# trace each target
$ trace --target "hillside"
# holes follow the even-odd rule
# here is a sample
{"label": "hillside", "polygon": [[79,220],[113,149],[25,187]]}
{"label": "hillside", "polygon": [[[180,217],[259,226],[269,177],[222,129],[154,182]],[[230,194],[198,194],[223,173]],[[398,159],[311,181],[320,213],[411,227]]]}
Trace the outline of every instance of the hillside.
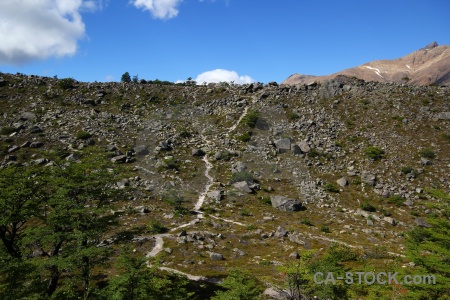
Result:
{"label": "hillside", "polygon": [[[413,261],[406,243],[407,233],[416,228],[426,230],[434,218],[448,221],[450,198],[450,88],[364,81],[342,75],[322,83],[289,85],[263,84],[232,85],[224,83],[201,86],[144,81],[140,83],[84,83],[73,80],[9,74],[0,74],[0,161],[3,169],[14,167],[24,170],[36,167],[40,170],[80,166],[85,174],[95,174],[96,166],[106,156],[106,166],[113,180],[106,185],[119,193],[108,197],[99,215],[111,219],[93,242],[93,249],[109,249],[111,257],[94,269],[96,287],[101,290],[116,273],[111,266],[124,245],[129,245],[135,254],[155,264],[154,257],[160,257],[159,271],[182,272],[191,280],[213,285],[224,279],[229,268],[245,268],[262,283],[267,293],[278,294],[275,287],[285,288],[281,268],[297,261],[303,264],[310,255],[313,261],[334,257],[332,266],[338,270],[371,270],[386,271],[388,265],[396,271],[409,273],[431,271]],[[44,239],[26,244],[27,230],[46,224],[45,213],[31,213],[21,227],[23,240],[20,245],[25,261],[43,261]],[[333,298],[348,299],[390,296],[395,286],[343,285],[332,290]],[[411,82],[420,82],[420,63],[409,63],[417,54],[398,60],[405,64],[406,60],[415,73],[404,70]],[[331,290],[315,285],[309,276],[308,294],[326,300]],[[68,268],[61,268],[60,286],[70,276],[79,276]],[[209,288],[199,284],[196,288],[200,299],[205,299]],[[2,211],[9,210],[5,195],[1,194]],[[426,51],[432,55],[447,48],[440,46]],[[441,283],[434,291],[441,294],[447,283]],[[96,206],[94,201],[79,208],[88,210]],[[428,286],[410,293],[430,293]],[[12,238],[6,229],[0,232],[5,239]],[[3,218],[1,226],[13,226]],[[384,70],[379,63],[370,66]],[[2,248],[2,260],[7,256]],[[12,172],[18,176],[24,171]]]}
{"label": "hillside", "polygon": [[412,53],[400,58],[392,60],[379,60],[363,64],[363,65],[344,70],[327,76],[316,76],[296,74],[292,75],[285,80],[282,84],[306,84],[314,82],[320,82],[332,79],[339,75],[353,76],[366,81],[405,83],[417,85],[450,85],[450,47],[446,45],[439,46],[435,41],[425,47]]}

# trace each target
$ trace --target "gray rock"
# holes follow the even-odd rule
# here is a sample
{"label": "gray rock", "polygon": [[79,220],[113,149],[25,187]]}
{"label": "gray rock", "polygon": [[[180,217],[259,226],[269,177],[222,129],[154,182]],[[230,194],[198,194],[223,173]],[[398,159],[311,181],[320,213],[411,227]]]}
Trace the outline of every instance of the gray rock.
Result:
{"label": "gray rock", "polygon": [[211,261],[217,261],[224,260],[224,256],[222,254],[214,252],[212,252],[209,254],[210,256]]}
{"label": "gray rock", "polygon": [[300,257],[299,253],[295,251],[296,252],[292,252],[289,256],[289,258],[297,259],[301,258]]}
{"label": "gray rock", "polygon": [[15,145],[14,145],[10,147],[7,152],[10,153],[12,153],[19,150],[20,148],[19,146]]}
{"label": "gray rock", "polygon": [[307,153],[309,152],[311,148],[310,147],[306,141],[301,141],[298,145],[303,153]]}
{"label": "gray rock", "polygon": [[200,157],[205,155],[205,152],[203,150],[199,149],[192,149],[192,153],[191,151],[192,156],[196,156]]}
{"label": "gray rock", "polygon": [[222,194],[220,190],[210,190],[212,191],[208,191],[207,196],[207,197],[212,199],[216,201],[217,202],[219,202],[221,200],[222,196]]}
{"label": "gray rock", "polygon": [[287,231],[284,227],[280,226],[278,226],[277,230],[274,234],[274,237],[278,238],[283,237],[285,237],[286,236],[288,232]]}
{"label": "gray rock", "polygon": [[35,133],[40,133],[44,131],[40,128],[41,127],[34,125],[36,126],[32,126],[30,129],[30,133],[34,134]]}
{"label": "gray rock", "polygon": [[111,162],[116,163],[121,163],[125,162],[127,158],[126,155],[118,155],[120,156],[116,156],[112,158],[111,157]]}
{"label": "gray rock", "polygon": [[363,171],[361,175],[361,181],[366,184],[371,186],[375,186],[376,180],[376,176],[366,171]]}
{"label": "gray rock", "polygon": [[367,216],[368,218],[370,214],[366,211],[363,210],[359,208],[356,210],[356,215],[362,216],[367,218]]}
{"label": "gray rock", "polygon": [[389,198],[391,194],[389,190],[383,190],[382,194],[380,195],[384,198]]}
{"label": "gray rock", "polygon": [[297,155],[302,154],[301,148],[296,144],[292,144],[291,146],[291,150],[292,154]]}
{"label": "gray rock", "polygon": [[34,142],[30,144],[30,147],[33,148],[39,148],[43,146],[44,144],[41,142]]}
{"label": "gray rock", "polygon": [[397,224],[396,220],[391,217],[384,217],[383,220],[388,223],[394,226]]}
{"label": "gray rock", "polygon": [[245,256],[247,254],[243,251],[238,249],[239,248],[234,248],[233,251],[236,255],[236,256],[241,257],[241,256]]}
{"label": "gray rock", "polygon": [[302,236],[296,232],[288,235],[290,241],[297,244],[302,245],[306,245],[306,242],[304,241]]}
{"label": "gray rock", "polygon": [[278,150],[279,153],[283,153],[289,151],[291,148],[291,142],[289,138],[282,138],[275,141],[274,142],[275,145]]}
{"label": "gray rock", "polygon": [[[134,148],[134,153],[135,151],[136,155],[142,156],[146,155],[150,153],[147,146],[143,145],[139,145]],[[113,145],[108,145],[113,147],[113,149],[108,151],[114,151],[115,146]]]}
{"label": "gray rock", "polygon": [[420,227],[428,228],[432,226],[422,218],[419,217],[415,219],[415,224]]}
{"label": "gray rock", "polygon": [[438,120],[450,120],[450,112],[440,112],[435,114],[433,119]]}
{"label": "gray rock", "polygon": [[341,178],[337,180],[337,184],[342,187],[344,187],[348,185],[348,180],[344,177]]}
{"label": "gray rock", "polygon": [[232,165],[232,173],[236,173],[243,172],[246,170],[246,167],[244,163],[240,161],[237,162]]}
{"label": "gray rock", "polygon": [[428,165],[432,165],[432,162],[428,159],[422,157],[420,160],[420,164],[423,166]]}
{"label": "gray rock", "polygon": [[80,156],[78,154],[74,153],[73,153],[69,155],[64,159],[67,161],[75,161],[79,160]]}
{"label": "gray rock", "polygon": [[116,184],[119,189],[123,189],[130,185],[130,183],[128,179],[122,179],[122,180],[116,183]]}
{"label": "gray rock", "polygon": [[247,182],[245,181],[241,181],[243,182],[238,182],[233,184],[234,187],[239,190],[246,193],[252,193],[252,191],[249,186]]}
{"label": "gray rock", "polygon": [[297,211],[302,209],[302,204],[300,201],[282,196],[276,195],[272,196],[271,197],[271,202],[273,207],[279,210],[284,211]]}

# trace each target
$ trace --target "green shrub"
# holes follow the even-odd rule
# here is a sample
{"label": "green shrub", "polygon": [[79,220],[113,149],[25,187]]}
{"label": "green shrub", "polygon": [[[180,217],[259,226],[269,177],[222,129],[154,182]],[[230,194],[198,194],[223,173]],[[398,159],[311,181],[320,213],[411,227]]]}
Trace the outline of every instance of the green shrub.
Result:
{"label": "green shrub", "polygon": [[401,121],[399,122],[403,121],[404,117],[402,116],[400,116],[396,115],[398,116],[394,116],[391,118],[397,121]]}
{"label": "green shrub", "polygon": [[268,196],[264,197],[260,197],[260,199],[261,203],[269,205],[271,205],[271,201],[270,197],[266,197]]}
{"label": "green shrub", "polygon": [[302,220],[301,223],[302,224],[309,226],[313,226],[313,225],[309,219],[307,218],[306,218]]}
{"label": "green shrub", "polygon": [[391,213],[388,211],[382,208],[378,211],[381,213],[381,214],[387,217],[391,216]]}
{"label": "green shrub", "polygon": [[445,140],[450,140],[450,134],[448,133],[443,133],[442,136]]}
{"label": "green shrub", "polygon": [[415,170],[411,167],[409,166],[405,166],[401,168],[401,172],[406,175],[407,174],[411,173]]}
{"label": "green shrub", "polygon": [[15,132],[17,130],[13,127],[9,126],[4,126],[6,127],[2,127],[0,131],[0,134],[5,135],[9,135]]}
{"label": "green shrub", "polygon": [[190,138],[192,135],[189,131],[185,130],[183,130],[180,134],[181,137],[184,138]]}
{"label": "green shrub", "polygon": [[81,131],[77,133],[76,137],[77,139],[86,140],[92,137],[92,134],[88,132],[84,131]]}
{"label": "green shrub", "polygon": [[367,201],[364,202],[360,204],[360,208],[365,211],[371,212],[375,212],[376,210],[377,209],[373,206]]}
{"label": "green shrub", "polygon": [[419,152],[419,153],[421,157],[432,159],[436,157],[436,155],[431,149],[427,148],[424,149]]}
{"label": "green shrub", "polygon": [[250,172],[246,171],[241,171],[243,172],[237,172],[232,174],[231,179],[231,183],[242,182],[242,181],[253,182],[254,178],[252,174]]}
{"label": "green shrub", "polygon": [[233,156],[233,154],[226,150],[222,151],[219,151],[217,155],[214,157],[218,160],[220,160],[229,161]]}
{"label": "green shrub", "polygon": [[299,119],[300,117],[297,113],[293,112],[292,112],[288,114],[288,119],[291,121],[295,121]]}
{"label": "green shrub", "polygon": [[58,86],[63,89],[70,89],[74,87],[75,81],[73,78],[65,78],[58,81]]}
{"label": "green shrub", "polygon": [[400,196],[396,195],[393,195],[389,197],[388,200],[389,203],[394,204],[397,206],[401,206],[405,200],[405,199]]}
{"label": "green shrub", "polygon": [[330,230],[328,226],[327,225],[323,225],[320,227],[320,231],[326,233],[330,233]]}
{"label": "green shrub", "polygon": [[247,113],[242,120],[243,124],[251,128],[254,128],[260,116],[258,111],[251,111]]}
{"label": "green shrub", "polygon": [[250,141],[251,137],[251,133],[246,132],[242,134],[238,136],[237,135],[237,140],[244,142],[246,142]]}
{"label": "green shrub", "polygon": [[359,257],[359,255],[357,251],[345,245],[336,243],[333,243],[327,250],[327,257],[333,261],[340,262],[353,261],[357,261]]}
{"label": "green shrub", "polygon": [[210,299],[214,300],[219,300],[242,299],[258,299],[264,290],[263,286],[250,272],[243,270],[233,268],[228,270],[228,275],[225,280],[219,285],[226,290],[219,290],[215,292],[215,296]]}
{"label": "green shrub", "polygon": [[324,187],[327,192],[338,193],[340,192],[338,188],[334,185],[331,183],[326,183]]}
{"label": "green shrub", "polygon": [[316,158],[321,156],[321,153],[317,150],[315,148],[311,148],[309,152],[308,153],[308,157],[312,158]]}
{"label": "green shrub", "polygon": [[240,215],[243,216],[250,216],[252,215],[250,211],[244,208],[240,210]]}
{"label": "green shrub", "polygon": [[370,146],[364,150],[364,154],[370,158],[374,160],[378,160],[382,158],[384,156],[385,152],[379,147],[374,146]]}
{"label": "green shrub", "polygon": [[148,232],[154,234],[160,234],[168,232],[168,228],[158,220],[153,220],[150,223],[149,227],[148,225]]}
{"label": "green shrub", "polygon": [[168,204],[174,206],[175,210],[182,210],[182,205],[184,201],[184,198],[178,194],[179,193],[174,190],[170,190],[163,193],[163,195],[161,197],[162,201],[163,201]]}

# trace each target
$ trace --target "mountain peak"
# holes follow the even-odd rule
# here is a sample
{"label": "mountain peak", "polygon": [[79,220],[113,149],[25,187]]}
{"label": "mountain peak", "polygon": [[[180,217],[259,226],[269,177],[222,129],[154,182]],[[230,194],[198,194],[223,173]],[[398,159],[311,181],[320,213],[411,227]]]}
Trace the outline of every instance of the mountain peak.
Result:
{"label": "mountain peak", "polygon": [[378,60],[358,66],[343,70],[333,74],[322,76],[311,76],[303,75],[292,76],[281,83],[286,84],[307,84],[313,81],[319,82],[332,79],[339,75],[354,77],[368,81],[390,82],[405,83],[417,85],[428,85],[432,84],[443,85],[450,85],[450,46],[439,46],[437,42],[433,42],[425,47],[403,57],[392,60]]}
{"label": "mountain peak", "polygon": [[438,43],[435,41],[431,43],[425,47],[419,50],[428,50],[432,49],[436,47],[438,47]]}

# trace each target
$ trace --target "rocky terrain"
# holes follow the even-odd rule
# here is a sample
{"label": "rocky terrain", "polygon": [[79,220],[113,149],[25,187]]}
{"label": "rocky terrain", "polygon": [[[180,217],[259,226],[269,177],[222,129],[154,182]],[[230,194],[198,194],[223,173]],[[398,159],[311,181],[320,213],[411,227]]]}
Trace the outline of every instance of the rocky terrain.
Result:
{"label": "rocky terrain", "polygon": [[439,46],[435,41],[425,47],[403,57],[392,60],[378,60],[338,72],[331,75],[321,76],[317,76],[297,74],[292,75],[283,82],[285,84],[308,84],[314,82],[320,82],[332,79],[339,75],[353,76],[366,81],[407,83],[418,85],[450,85],[450,47],[446,45]]}
{"label": "rocky terrain", "polygon": [[[59,150],[68,163],[76,163],[84,151],[96,146],[109,155],[110,165],[121,165],[124,169],[122,179],[114,184],[116,189],[130,192],[130,199],[114,202],[110,214],[118,216],[118,222],[99,242],[99,247],[113,247],[124,231],[135,251],[148,258],[162,257],[161,270],[185,274],[192,280],[219,283],[231,266],[248,269],[269,287],[277,282],[276,268],[300,257],[304,251],[327,249],[333,242],[353,249],[379,266],[394,261],[405,268],[415,268],[405,256],[405,233],[418,226],[427,227],[427,216],[443,213],[436,204],[445,201],[439,195],[448,195],[450,188],[450,88],[443,86],[421,86],[403,83],[369,82],[341,75],[320,83],[288,85],[275,83],[238,85],[224,83],[204,85],[164,84],[160,82],[120,83],[84,83],[69,79],[59,79],[15,74],[0,74],[0,158],[2,167],[18,164],[31,165],[52,165],[43,153]],[[166,229],[160,233],[149,233],[142,229],[153,223]],[[448,51],[443,45],[420,52]],[[402,61],[418,72],[419,65]],[[373,65],[385,77],[387,73],[378,65]],[[416,74],[404,69],[413,82]]]}

